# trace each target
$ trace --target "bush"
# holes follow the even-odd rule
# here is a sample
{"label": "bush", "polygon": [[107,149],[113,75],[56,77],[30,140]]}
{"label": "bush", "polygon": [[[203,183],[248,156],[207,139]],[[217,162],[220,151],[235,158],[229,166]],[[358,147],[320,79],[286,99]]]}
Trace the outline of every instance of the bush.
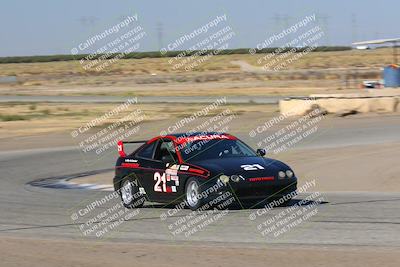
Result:
{"label": "bush", "polygon": [[[45,62],[64,61],[68,61],[84,59],[89,54],[80,54],[78,55],[59,55],[37,56],[8,57],[0,57],[0,64],[15,63],[28,63]],[[138,59],[147,58],[174,57],[185,51],[168,51],[163,55],[158,51],[151,51],[149,52],[133,52],[125,55],[124,59]],[[351,47],[343,46],[322,46],[317,48],[312,52],[319,52],[340,51],[351,50]],[[230,49],[224,50],[219,52],[219,55],[238,54],[249,54],[249,48],[239,48],[237,49]],[[265,48],[257,51],[257,53],[271,53],[275,51],[277,47],[273,48]],[[199,51],[193,51],[186,53],[186,57],[192,55]],[[96,59],[104,55],[100,54],[92,59]],[[283,53],[288,51],[292,48],[286,48]],[[306,48],[298,49],[299,52]],[[207,51],[208,53],[212,51]]]}
{"label": "bush", "polygon": [[18,115],[6,115],[0,114],[0,120],[3,121],[16,121],[27,120],[28,118],[24,116]]}

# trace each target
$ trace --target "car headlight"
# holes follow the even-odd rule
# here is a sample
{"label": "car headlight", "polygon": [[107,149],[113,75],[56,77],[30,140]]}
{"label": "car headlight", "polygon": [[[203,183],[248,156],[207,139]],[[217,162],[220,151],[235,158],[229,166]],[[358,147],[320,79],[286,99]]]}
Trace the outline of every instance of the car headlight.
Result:
{"label": "car headlight", "polygon": [[239,182],[240,178],[241,177],[237,175],[233,175],[229,178],[234,182]]}
{"label": "car headlight", "polygon": [[229,181],[229,177],[226,175],[221,175],[219,178],[219,179],[223,184],[227,184]]}
{"label": "car headlight", "polygon": [[286,175],[285,172],[281,171],[280,170],[278,174],[279,178],[283,179],[284,178],[285,178]]}
{"label": "car headlight", "polygon": [[293,176],[293,172],[291,170],[287,170],[286,172],[286,176],[289,178],[292,178]]}

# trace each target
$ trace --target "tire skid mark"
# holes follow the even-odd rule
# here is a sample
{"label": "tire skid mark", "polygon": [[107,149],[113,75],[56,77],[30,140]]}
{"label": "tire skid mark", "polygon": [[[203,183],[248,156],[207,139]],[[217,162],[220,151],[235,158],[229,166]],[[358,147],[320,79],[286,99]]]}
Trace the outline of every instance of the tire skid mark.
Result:
{"label": "tire skid mark", "polygon": [[84,184],[75,183],[73,180],[75,179],[89,176],[104,173],[110,171],[114,169],[101,169],[103,170],[98,170],[85,172],[81,173],[75,173],[75,174],[43,178],[39,179],[26,183],[31,186],[46,188],[61,189],[73,189],[90,190],[109,191],[113,191],[114,189],[112,185]]}

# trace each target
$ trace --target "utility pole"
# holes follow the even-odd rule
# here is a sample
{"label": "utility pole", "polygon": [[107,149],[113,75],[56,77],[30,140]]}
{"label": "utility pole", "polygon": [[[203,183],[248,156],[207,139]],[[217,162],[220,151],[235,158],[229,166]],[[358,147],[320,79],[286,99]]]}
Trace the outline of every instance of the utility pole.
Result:
{"label": "utility pole", "polygon": [[357,22],[357,18],[355,14],[353,13],[351,18],[352,32],[352,41],[353,43],[359,41],[357,40],[358,38],[357,29],[358,27]]}
{"label": "utility pole", "polygon": [[158,40],[158,50],[161,50],[163,47],[163,26],[162,22],[158,22],[156,27]]}
{"label": "utility pole", "polygon": [[[284,15],[282,15],[283,22],[284,24],[284,28],[285,30],[289,28],[290,21],[292,18],[286,14]],[[289,36],[287,34],[285,37],[285,45],[290,42]]]}
{"label": "utility pole", "polygon": [[329,46],[330,44],[329,28],[329,24],[330,16],[324,15],[322,15],[317,17],[318,23],[319,21],[322,25],[323,30],[326,42],[326,45]]}

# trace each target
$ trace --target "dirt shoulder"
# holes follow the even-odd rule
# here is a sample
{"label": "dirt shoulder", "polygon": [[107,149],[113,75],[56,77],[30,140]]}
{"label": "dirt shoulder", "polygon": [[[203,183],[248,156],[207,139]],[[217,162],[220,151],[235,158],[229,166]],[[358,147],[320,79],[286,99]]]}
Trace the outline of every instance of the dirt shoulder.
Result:
{"label": "dirt shoulder", "polygon": [[84,241],[64,240],[46,240],[34,239],[0,238],[0,250],[2,257],[1,266],[28,266],[33,267],[38,266],[42,267],[53,266],[122,266],[129,263],[136,267],[145,266],[172,266],[176,267],[183,266],[228,266],[233,267],[238,266],[266,266],[266,264],[276,266],[323,266],[376,266],[397,267],[400,263],[400,258],[396,249],[385,248],[353,247],[323,247],[267,246],[263,248],[251,248],[244,246],[226,247],[222,246],[187,244],[170,244],[126,243]]}

